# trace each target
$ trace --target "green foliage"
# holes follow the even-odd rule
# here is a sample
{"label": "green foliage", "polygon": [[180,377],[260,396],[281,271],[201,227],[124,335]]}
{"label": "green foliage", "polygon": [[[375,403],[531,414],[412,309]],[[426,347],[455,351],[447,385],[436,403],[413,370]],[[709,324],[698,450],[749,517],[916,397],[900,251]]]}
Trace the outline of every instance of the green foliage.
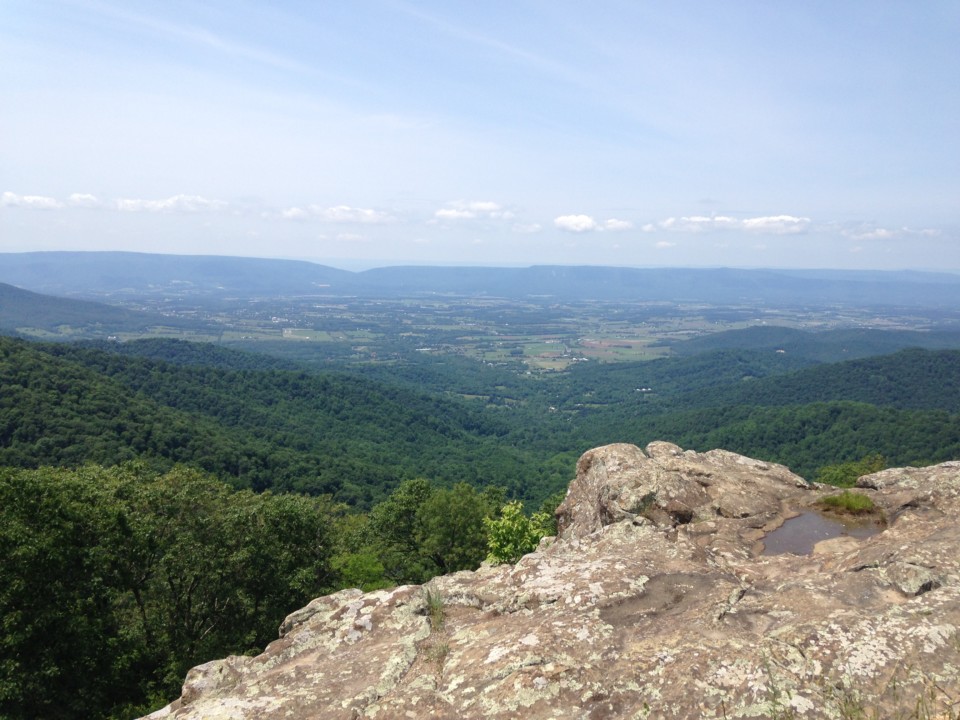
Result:
{"label": "green foliage", "polygon": [[[956,352],[912,350],[890,356],[795,371],[803,365],[771,352],[722,350],[698,356],[619,364],[582,363],[567,372],[533,379],[459,359],[440,360],[397,347],[414,358],[364,369],[364,377],[280,369],[291,364],[205,345],[161,340],[90,347],[40,345],[0,337],[0,464],[29,467],[45,464],[76,466],[88,461],[111,465],[143,456],[161,470],[180,462],[211,472],[237,486],[330,495],[356,508],[369,509],[405,480],[425,476],[444,486],[498,484],[529,505],[565,488],[577,455],[593,446],[619,441],[641,444],[658,438],[696,449],[723,448],[783,464],[809,479],[822,467],[856,461],[874,448],[881,448],[889,464],[927,464],[960,456],[960,416],[948,414],[959,394],[943,391],[960,383]],[[488,400],[467,401],[426,391],[454,388],[458,394],[482,393]],[[809,403],[832,393],[851,400]],[[497,394],[510,396],[510,405],[489,404]],[[388,561],[383,561],[388,577],[396,577]],[[636,387],[653,387],[652,393],[638,393]]]}
{"label": "green foliage", "polygon": [[736,404],[778,406],[845,400],[901,409],[940,409],[952,412],[960,412],[960,350],[924,350],[913,348],[887,355],[814,366],[774,377],[763,378],[747,386],[716,384],[708,390],[680,399],[684,405],[715,405]]}
{"label": "green foliage", "polygon": [[358,588],[365,591],[380,589],[396,584],[387,577],[386,568],[380,553],[371,544],[371,532],[368,514],[347,514],[337,519],[333,555],[330,566],[336,575],[336,586]]}
{"label": "green foliage", "polygon": [[215,657],[254,651],[273,639],[282,617],[315,596],[334,588],[335,577],[330,566],[331,536],[338,509],[327,500],[234,491],[206,475],[180,467],[158,476],[139,464],[106,470],[91,466],[78,469],[3,470],[0,474],[0,540],[6,557],[0,569],[0,619],[3,659],[0,663],[0,718],[63,718],[130,717],[175,697],[188,668]]}
{"label": "green foliage", "polygon": [[857,493],[845,491],[837,495],[826,496],[818,500],[818,504],[835,512],[854,515],[868,514],[875,511],[876,507],[872,500],[866,495],[862,493]]}
{"label": "green foliage", "polygon": [[[112,571],[110,558],[96,551],[100,524],[96,510],[101,494],[92,482],[61,483],[56,470],[28,473],[5,471],[0,476],[0,545],[3,549],[3,561],[0,565],[0,697],[0,718],[82,718],[93,708],[108,708],[117,692],[120,702],[133,700],[127,683],[135,678],[137,648],[125,643],[114,649],[114,642],[122,637],[122,619],[111,611],[119,595],[107,580]],[[111,686],[119,679],[125,681],[115,688]]]}
{"label": "green foliage", "polygon": [[421,508],[436,490],[426,479],[416,479],[404,482],[385,500],[374,507],[369,514],[368,531],[369,538],[365,543],[383,564],[385,577],[397,584],[422,583],[437,573],[432,563],[423,554],[417,541],[418,516]]}
{"label": "green foliage", "polygon": [[[0,379],[5,391],[0,401],[0,465],[35,467],[45,464],[75,467],[87,462],[109,465],[145,456],[164,470],[179,462],[211,472],[239,487],[328,494],[359,508],[368,508],[404,480],[426,475],[446,483],[503,484],[516,496],[541,498],[562,482],[559,467],[542,463],[534,446],[503,443],[511,424],[466,402],[348,375],[273,369],[233,369],[258,366],[249,356],[191,344],[162,341],[92,347],[36,344],[0,337]],[[130,344],[150,358],[131,355]]]}
{"label": "green foliage", "polygon": [[541,538],[549,535],[554,522],[552,516],[542,512],[535,513],[531,518],[524,515],[522,503],[514,500],[503,507],[499,518],[486,518],[484,522],[487,533],[488,551],[488,559],[495,563],[514,563],[524,555],[535,550]]}
{"label": "green foliage", "polygon": [[384,502],[375,506],[369,514],[365,534],[360,541],[366,552],[373,553],[383,564],[385,577],[396,583],[424,583],[435,575],[479,567],[486,554],[486,532],[483,519],[496,515],[506,500],[503,488],[489,487],[480,491],[465,483],[459,483],[450,488],[437,488],[424,479],[403,482]]}
{"label": "green foliage", "polygon": [[816,481],[822,483],[840,487],[852,487],[859,477],[877,472],[887,467],[886,459],[878,453],[865,456],[859,461],[835,464],[821,467],[816,476]]}
{"label": "green foliage", "polygon": [[431,562],[440,574],[476,568],[485,557],[487,547],[484,519],[496,513],[502,503],[504,493],[490,490],[481,493],[467,483],[458,483],[452,488],[435,490],[423,503],[417,511],[415,527],[415,535],[420,552]]}
{"label": "green foliage", "polygon": [[442,594],[438,591],[426,587],[423,591],[423,596],[431,631],[437,631],[442,629],[445,623],[446,615],[446,609],[444,600]]}

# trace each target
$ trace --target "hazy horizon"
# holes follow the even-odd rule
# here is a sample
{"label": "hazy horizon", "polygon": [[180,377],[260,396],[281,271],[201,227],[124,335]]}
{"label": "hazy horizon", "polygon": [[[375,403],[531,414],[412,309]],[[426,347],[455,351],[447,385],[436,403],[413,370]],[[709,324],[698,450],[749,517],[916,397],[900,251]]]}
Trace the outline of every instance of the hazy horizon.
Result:
{"label": "hazy horizon", "polygon": [[361,272],[374,269],[413,267],[501,269],[524,269],[539,266],[613,268],[648,270],[728,270],[761,271],[789,273],[842,273],[846,272],[883,273],[911,273],[960,275],[960,270],[936,268],[912,268],[880,269],[800,266],[796,267],[733,265],[729,264],[677,265],[636,264],[525,262],[508,263],[457,261],[434,261],[427,259],[416,261],[393,260],[378,258],[369,259],[351,258],[330,259],[290,256],[242,255],[200,252],[154,253],[135,250],[58,250],[14,251],[10,253],[0,250],[0,257],[5,254],[47,253],[70,253],[74,252],[97,253],[134,253],[186,257],[212,257],[303,262],[351,272]]}
{"label": "hazy horizon", "polygon": [[960,5],[952,1],[759,4],[747,3],[514,2],[488,4],[368,0],[345,4],[121,2],[110,0],[55,0],[0,7],[0,90],[6,100],[0,119],[0,252],[101,250],[296,258],[351,268],[389,265],[711,267],[960,271],[960,44]]}

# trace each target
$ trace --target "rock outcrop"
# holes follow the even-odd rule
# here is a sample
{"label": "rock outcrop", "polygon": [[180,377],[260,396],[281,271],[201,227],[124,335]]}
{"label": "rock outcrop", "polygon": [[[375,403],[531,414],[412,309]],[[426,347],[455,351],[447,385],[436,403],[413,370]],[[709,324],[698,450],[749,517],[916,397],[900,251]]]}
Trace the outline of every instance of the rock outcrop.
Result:
{"label": "rock outcrop", "polygon": [[812,486],[782,467],[722,451],[697,453],[655,442],[644,451],[629,445],[611,445],[585,453],[558,516],[561,533],[513,566],[488,567],[437,578],[424,587],[407,586],[370,593],[348,590],[317,599],[285,620],[277,640],[258,657],[233,657],[199,666],[188,674],[181,699],[149,717],[188,720],[223,718],[749,718],[955,717],[960,691],[960,463],[885,471],[859,479],[858,485],[882,511],[887,528],[866,540],[843,537],[820,542],[811,555],[761,555],[763,534],[834,489]]}

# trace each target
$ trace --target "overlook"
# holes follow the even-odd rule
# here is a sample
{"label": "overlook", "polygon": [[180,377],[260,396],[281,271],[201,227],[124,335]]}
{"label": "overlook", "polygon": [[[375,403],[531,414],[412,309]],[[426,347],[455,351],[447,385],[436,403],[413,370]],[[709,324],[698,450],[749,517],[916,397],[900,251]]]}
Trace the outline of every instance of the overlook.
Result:
{"label": "overlook", "polygon": [[316,599],[284,620],[279,638],[257,657],[231,657],[202,665],[189,672],[180,698],[148,719],[191,720],[223,718],[744,718],[953,717],[960,687],[960,533],[954,520],[960,508],[960,463],[886,470],[859,478],[856,492],[871,498],[887,527],[869,539],[843,537],[822,541],[806,556],[757,554],[766,532],[836,489],[811,484],[782,467],[721,450],[698,453],[657,441],[644,449],[622,444],[599,447],[582,455],[566,498],[557,511],[559,534],[513,565],[493,566],[436,577],[424,586],[409,585],[367,593],[349,589]]}
{"label": "overlook", "polygon": [[960,508],[960,5],[957,1],[828,3],[365,0],[361,2],[48,0],[0,6],[0,720],[174,720],[739,718],[869,720],[960,720],[957,512]]}

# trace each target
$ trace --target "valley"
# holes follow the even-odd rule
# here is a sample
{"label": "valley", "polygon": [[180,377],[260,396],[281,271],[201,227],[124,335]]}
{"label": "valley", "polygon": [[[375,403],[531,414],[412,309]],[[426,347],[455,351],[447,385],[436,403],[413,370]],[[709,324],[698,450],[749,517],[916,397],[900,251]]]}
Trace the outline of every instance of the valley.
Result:
{"label": "valley", "polygon": [[[786,466],[803,478],[846,487],[866,472],[886,467],[929,465],[960,457],[960,314],[935,291],[923,302],[898,302],[910,288],[952,288],[950,277],[899,278],[887,293],[866,290],[877,278],[804,278],[755,284],[750,291],[723,285],[724,272],[688,275],[682,300],[662,288],[678,279],[648,276],[656,292],[623,282],[590,298],[574,270],[558,272],[575,292],[531,293],[551,287],[502,283],[496,295],[467,285],[455,293],[445,275],[396,270],[380,285],[345,273],[311,292],[293,292],[271,276],[272,262],[214,262],[223,272],[210,282],[188,261],[137,256],[142,269],[111,285],[117,258],[82,258],[89,273],[52,295],[40,285],[70,280],[66,273],[19,274],[20,286],[0,284],[0,535],[13,560],[0,573],[0,614],[11,631],[5,639],[24,660],[7,668],[13,717],[48,716],[54,702],[70,708],[64,717],[130,718],[175,698],[186,669],[217,656],[254,652],[268,642],[284,615],[316,596],[355,586],[371,591],[478,566],[491,552],[489,526],[511,515],[519,523],[540,523],[531,543],[546,533],[583,452],[614,442],[644,446],[659,439],[699,452],[719,449]],[[283,265],[281,276],[315,284],[315,268]],[[82,679],[50,695],[48,676]],[[51,642],[65,623],[72,629],[63,641]],[[39,614],[35,620],[20,611],[29,602]],[[785,298],[774,285],[792,285]],[[616,272],[598,275],[615,285]],[[65,609],[97,606],[87,614]],[[83,667],[103,668],[88,678]]]}

